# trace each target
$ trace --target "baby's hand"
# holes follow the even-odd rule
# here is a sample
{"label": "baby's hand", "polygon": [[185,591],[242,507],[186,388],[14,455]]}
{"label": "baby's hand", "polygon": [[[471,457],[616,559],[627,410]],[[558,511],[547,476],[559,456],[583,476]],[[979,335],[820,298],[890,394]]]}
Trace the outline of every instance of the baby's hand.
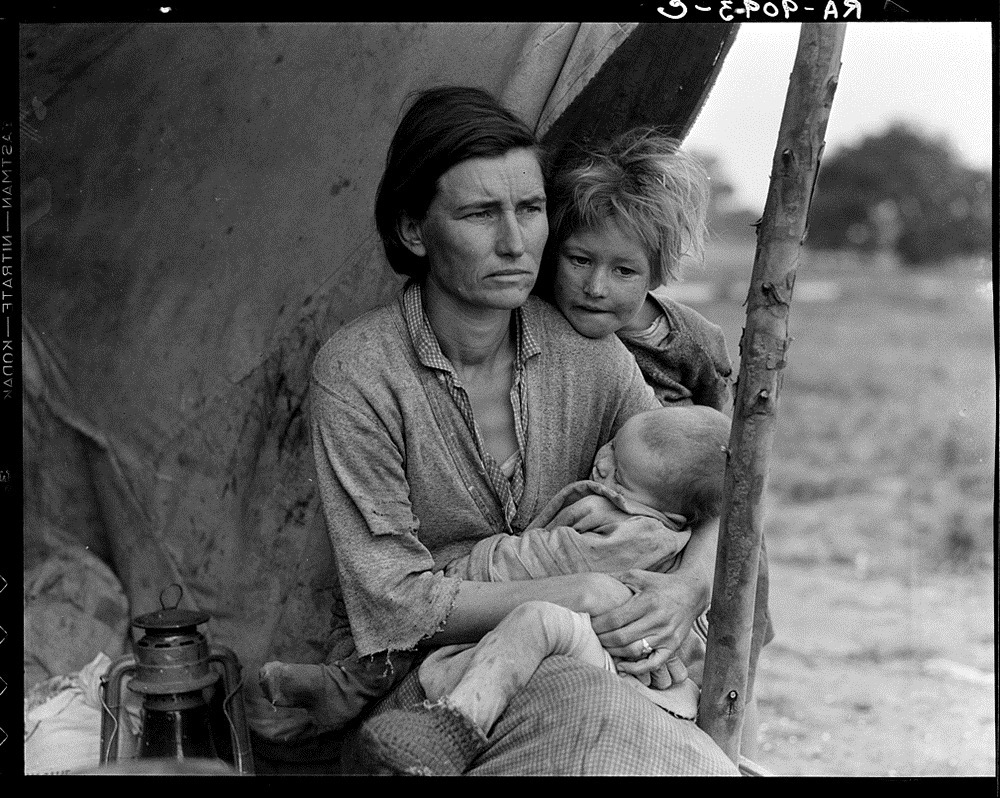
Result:
{"label": "baby's hand", "polygon": [[607,498],[597,495],[590,495],[576,501],[561,510],[545,527],[550,529],[560,526],[569,526],[580,532],[598,531],[617,522],[627,521],[630,516],[613,505]]}

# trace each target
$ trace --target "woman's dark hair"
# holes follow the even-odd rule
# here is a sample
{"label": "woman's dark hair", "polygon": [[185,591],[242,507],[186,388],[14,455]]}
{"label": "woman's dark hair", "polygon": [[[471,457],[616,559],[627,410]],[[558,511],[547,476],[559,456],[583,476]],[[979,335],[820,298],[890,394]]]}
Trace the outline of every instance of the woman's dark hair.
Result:
{"label": "woman's dark hair", "polygon": [[443,86],[420,92],[400,122],[388,150],[385,169],[378,188],[375,206],[375,222],[389,262],[395,272],[419,280],[425,276],[428,266],[426,258],[416,256],[405,247],[399,237],[398,225],[403,212],[414,219],[422,219],[436,194],[438,178],[458,163],[474,158],[501,157],[511,150],[521,148],[532,149],[541,162],[542,155],[537,139],[529,127],[503,106],[488,91],[473,87]]}

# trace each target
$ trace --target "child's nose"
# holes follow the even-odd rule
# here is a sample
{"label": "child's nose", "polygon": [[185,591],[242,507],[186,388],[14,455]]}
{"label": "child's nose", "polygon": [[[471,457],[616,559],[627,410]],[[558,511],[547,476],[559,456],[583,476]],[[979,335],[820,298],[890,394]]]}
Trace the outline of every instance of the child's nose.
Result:
{"label": "child's nose", "polygon": [[589,296],[597,298],[606,296],[607,292],[607,282],[602,269],[596,268],[590,272],[584,285],[584,292]]}

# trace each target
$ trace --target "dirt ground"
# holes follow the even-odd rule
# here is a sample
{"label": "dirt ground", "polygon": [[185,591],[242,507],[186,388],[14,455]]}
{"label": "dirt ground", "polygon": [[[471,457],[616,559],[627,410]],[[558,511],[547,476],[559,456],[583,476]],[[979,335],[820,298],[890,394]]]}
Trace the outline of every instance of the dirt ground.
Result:
{"label": "dirt ground", "polygon": [[778,775],[915,776],[993,775],[997,773],[994,609],[996,605],[993,574],[964,575],[921,572],[915,565],[909,574],[871,575],[865,563],[817,565],[797,562],[776,552],[772,559],[771,607],[777,632],[775,640],[763,651],[757,684],[761,713],[759,763]]}
{"label": "dirt ground", "polygon": [[[893,267],[834,253],[805,253],[790,328],[794,340],[784,377],[763,522],[771,566],[770,604],[777,638],[763,650],[756,683],[761,718],[759,763],[775,774],[861,776],[996,776],[995,547],[996,366],[992,266],[988,259],[960,261],[925,271]],[[677,295],[723,327],[732,353],[737,354],[745,315],[747,253],[717,251],[709,262],[731,264],[716,273],[729,284],[679,285],[693,294]]]}

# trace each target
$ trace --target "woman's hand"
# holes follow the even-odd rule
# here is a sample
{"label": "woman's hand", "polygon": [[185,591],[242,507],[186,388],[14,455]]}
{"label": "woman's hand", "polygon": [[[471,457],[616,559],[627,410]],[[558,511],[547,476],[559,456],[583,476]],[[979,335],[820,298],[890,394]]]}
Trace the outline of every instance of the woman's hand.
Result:
{"label": "woman's hand", "polygon": [[[680,573],[662,574],[645,571],[633,570],[615,576],[617,580],[635,591],[635,595],[619,606],[592,616],[592,625],[601,642],[611,655],[623,661],[619,663],[619,670],[641,676],[670,661],[689,633],[696,618],[707,609],[711,590],[697,576]],[[648,650],[643,645],[655,650],[647,657]]]}

